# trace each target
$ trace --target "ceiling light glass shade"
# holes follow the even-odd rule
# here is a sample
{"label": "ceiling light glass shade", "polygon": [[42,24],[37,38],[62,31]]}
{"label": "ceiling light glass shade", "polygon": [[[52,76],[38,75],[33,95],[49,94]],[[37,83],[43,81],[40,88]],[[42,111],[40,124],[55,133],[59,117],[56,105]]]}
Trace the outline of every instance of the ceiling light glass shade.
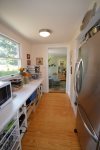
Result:
{"label": "ceiling light glass shade", "polygon": [[42,29],[39,31],[39,35],[43,37],[47,37],[50,36],[51,32],[50,30],[46,29]]}

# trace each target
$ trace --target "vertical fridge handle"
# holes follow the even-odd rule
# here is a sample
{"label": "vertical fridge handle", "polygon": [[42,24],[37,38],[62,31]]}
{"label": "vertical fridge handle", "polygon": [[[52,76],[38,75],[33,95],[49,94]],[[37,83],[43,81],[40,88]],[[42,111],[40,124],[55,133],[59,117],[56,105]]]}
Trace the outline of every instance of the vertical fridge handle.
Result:
{"label": "vertical fridge handle", "polygon": [[76,63],[74,75],[74,88],[76,96],[78,97],[78,92],[76,86],[77,82],[76,81],[76,77],[79,70],[81,63],[82,65],[83,71],[84,73],[83,60],[81,59],[80,58],[79,62]]}
{"label": "vertical fridge handle", "polygon": [[99,132],[98,142],[97,145],[96,150],[100,150],[100,130]]}
{"label": "vertical fridge handle", "polygon": [[76,81],[77,69],[79,62],[76,62],[74,74],[74,89],[76,97],[78,97],[78,94],[76,88]]}

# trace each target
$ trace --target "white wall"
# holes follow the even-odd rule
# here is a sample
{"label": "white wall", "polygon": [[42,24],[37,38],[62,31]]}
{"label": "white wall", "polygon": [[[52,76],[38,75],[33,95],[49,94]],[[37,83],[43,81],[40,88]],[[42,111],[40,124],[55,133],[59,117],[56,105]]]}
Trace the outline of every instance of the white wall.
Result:
{"label": "white wall", "polygon": [[44,79],[44,83],[42,84],[44,84],[43,88],[44,86],[44,91],[47,92],[48,92],[48,46],[46,45],[34,45],[33,43],[32,50],[32,64],[36,64],[36,57],[43,57],[43,65],[41,65],[40,71],[42,72],[42,76]]}
{"label": "white wall", "polygon": [[71,62],[72,70],[71,79],[70,94],[71,103],[75,114],[76,114],[76,106],[74,104],[76,100],[76,97],[74,89],[74,80],[75,66],[77,60],[78,54],[78,50],[77,37],[79,34],[79,30],[77,30],[75,37],[73,37],[72,41],[70,43],[70,51],[71,55],[70,53],[71,57]]}
{"label": "white wall", "polygon": [[[43,44],[39,45],[34,45],[33,43],[32,50],[32,63],[35,64],[36,64],[36,57],[43,57],[43,65],[41,65],[41,69],[42,75],[44,78],[44,92],[48,92],[48,49],[53,47],[57,48],[55,47],[66,47],[67,48],[68,46],[64,44],[49,45],[41,45]],[[70,84],[70,80],[69,75],[68,75],[67,82],[68,80],[67,85],[67,87],[66,88],[69,95],[71,94],[69,94],[70,92],[70,86],[69,88]],[[69,61],[69,55],[67,53],[67,58],[68,58],[67,60],[67,64],[69,64],[68,60]],[[66,73],[69,74],[70,67],[71,66],[68,66],[67,70],[68,72]],[[67,52],[68,53],[69,53],[68,48],[67,50],[66,48]]]}
{"label": "white wall", "polygon": [[19,34],[8,26],[6,25],[4,24],[6,23],[0,22],[0,34],[2,34],[14,40],[19,43],[20,43],[20,49],[21,47],[20,51],[22,66],[22,67],[26,67],[27,63],[26,58],[26,54],[28,54],[26,53],[31,54],[31,50],[32,44],[26,39]]}

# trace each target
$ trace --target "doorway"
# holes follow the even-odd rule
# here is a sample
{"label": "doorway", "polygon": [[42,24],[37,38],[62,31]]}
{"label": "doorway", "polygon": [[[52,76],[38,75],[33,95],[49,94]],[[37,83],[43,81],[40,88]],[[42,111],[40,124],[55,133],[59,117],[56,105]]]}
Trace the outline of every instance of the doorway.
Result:
{"label": "doorway", "polygon": [[59,48],[49,48],[48,53],[48,78],[49,82],[48,80],[49,86],[49,92],[61,92],[65,93],[66,91],[66,81],[67,77],[65,76],[67,76],[66,72],[67,68],[67,48],[61,47]]}

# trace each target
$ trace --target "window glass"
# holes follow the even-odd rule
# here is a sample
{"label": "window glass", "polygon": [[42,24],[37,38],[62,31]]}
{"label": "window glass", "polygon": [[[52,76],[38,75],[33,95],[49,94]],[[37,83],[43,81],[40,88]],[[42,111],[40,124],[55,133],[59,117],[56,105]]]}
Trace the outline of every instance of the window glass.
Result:
{"label": "window glass", "polygon": [[0,77],[8,75],[12,75],[17,73],[19,72],[18,69],[21,65],[21,62],[19,52],[20,48],[20,44],[4,36],[0,35]]}

